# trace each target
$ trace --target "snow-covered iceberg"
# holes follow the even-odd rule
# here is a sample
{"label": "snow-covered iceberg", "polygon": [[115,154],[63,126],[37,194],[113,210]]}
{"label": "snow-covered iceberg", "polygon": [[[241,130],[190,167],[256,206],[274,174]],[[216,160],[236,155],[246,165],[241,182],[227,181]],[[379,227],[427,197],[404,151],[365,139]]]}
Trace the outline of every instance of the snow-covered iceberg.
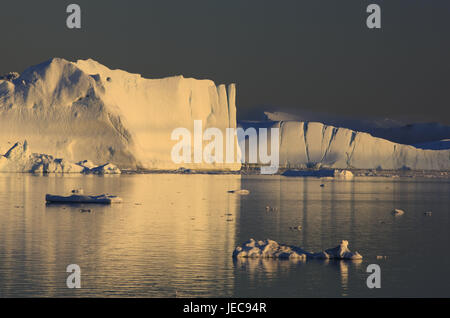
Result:
{"label": "snow-covered iceberg", "polygon": [[236,128],[235,84],[216,86],[212,80],[199,80],[177,76],[160,79],[146,79],[137,74],[133,74],[120,70],[112,70],[91,59],[72,62],[59,58],[53,58],[45,62],[28,68],[21,74],[10,74],[0,79],[0,144],[28,139],[30,152],[51,154],[75,163],[86,159],[96,162],[109,162],[121,168],[139,168],[169,170],[174,170],[180,167],[205,170],[240,170],[240,163],[222,164],[175,164],[171,158],[171,148],[179,141],[171,140],[171,133],[176,128],[182,127],[193,131],[194,120],[202,120],[203,128],[215,127],[221,129],[225,137],[225,128]]}
{"label": "snow-covered iceberg", "polygon": [[362,259],[362,256],[357,252],[351,252],[348,247],[348,241],[344,240],[337,246],[318,253],[314,253],[308,252],[299,247],[280,244],[270,239],[259,241],[250,238],[250,240],[241,245],[236,247],[233,253],[233,258],[263,258],[286,259],[299,259],[303,260],[310,259],[331,259],[354,260]]}
{"label": "snow-covered iceberg", "polygon": [[[353,130],[326,125],[316,122],[284,121],[276,122],[257,122],[258,128],[279,128],[279,160],[280,168],[288,169],[323,168],[350,169],[371,169],[394,170],[402,169],[423,170],[450,170],[450,150],[429,150],[419,149],[412,146],[395,143],[384,139],[374,137],[367,133],[358,132]],[[255,123],[248,122],[240,124],[245,129],[255,125]],[[245,156],[246,164],[249,157],[243,150],[242,152]]]}

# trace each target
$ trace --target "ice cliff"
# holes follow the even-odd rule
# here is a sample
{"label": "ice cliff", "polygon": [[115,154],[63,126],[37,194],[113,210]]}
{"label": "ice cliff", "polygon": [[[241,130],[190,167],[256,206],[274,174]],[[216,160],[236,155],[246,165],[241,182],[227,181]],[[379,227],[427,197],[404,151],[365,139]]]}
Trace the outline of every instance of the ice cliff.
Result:
{"label": "ice cliff", "polygon": [[21,74],[12,73],[0,79],[0,150],[6,151],[4,144],[27,140],[30,152],[48,154],[72,162],[76,162],[87,159],[97,163],[109,162],[122,168],[169,169],[176,169],[180,167],[210,170],[240,170],[240,164],[208,164],[176,165],[171,159],[171,150],[176,141],[171,141],[171,133],[175,128],[183,127],[193,131],[193,120],[202,120],[203,128],[216,127],[223,130],[236,127],[235,86],[215,85],[211,80],[199,80],[177,76],[160,79],[146,79],[137,74],[133,74],[120,70],[112,70],[90,59],[73,62],[58,58],[53,58],[41,64],[28,68]]}
{"label": "ice cliff", "polygon": [[[200,80],[178,76],[159,79],[148,79],[120,70],[112,70],[90,59],[73,62],[58,58],[54,58],[27,69],[21,74],[10,73],[0,78],[0,151],[3,170],[21,169],[21,164],[13,164],[11,158],[5,154],[15,143],[27,140],[27,154],[21,162],[26,162],[26,168],[49,170],[78,170],[80,165],[69,167],[73,163],[89,160],[97,165],[102,164],[100,171],[115,171],[115,167],[135,169],[139,168],[161,170],[239,170],[241,165],[237,159],[232,163],[174,163],[171,156],[173,147],[179,140],[171,140],[171,135],[175,128],[186,128],[189,132],[194,132],[194,121],[202,120],[202,130],[209,128],[218,128],[225,137],[225,128],[236,128],[235,84],[217,86],[211,80]],[[280,128],[280,168],[395,169],[450,170],[450,149],[433,150],[421,149],[392,142],[346,128],[339,128],[315,122],[289,121],[282,120],[249,124],[254,127]],[[235,139],[235,154],[239,153]],[[194,154],[195,141],[190,147]],[[203,148],[211,141],[203,141]],[[64,161],[57,161],[53,158],[64,158]]]}
{"label": "ice cliff", "polygon": [[[395,143],[384,139],[374,137],[367,133],[358,132],[353,130],[326,125],[316,122],[284,121],[262,122],[257,123],[251,122],[241,123],[242,128],[246,129],[250,126],[261,128],[279,128],[279,159],[280,167],[289,169],[316,168],[357,169],[381,169],[392,170],[401,169],[424,170],[450,170],[450,150],[429,150],[419,149],[412,146]],[[249,159],[247,153],[245,159]]]}

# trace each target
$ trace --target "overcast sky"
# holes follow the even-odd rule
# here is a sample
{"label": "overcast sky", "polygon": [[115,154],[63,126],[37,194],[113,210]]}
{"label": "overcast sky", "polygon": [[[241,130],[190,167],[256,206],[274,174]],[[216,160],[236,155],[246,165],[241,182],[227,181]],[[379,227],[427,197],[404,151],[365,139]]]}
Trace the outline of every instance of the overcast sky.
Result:
{"label": "overcast sky", "polygon": [[[106,1],[54,0],[28,1],[16,0],[2,3],[0,9],[1,44],[0,57],[0,73],[15,71],[21,72],[27,67],[56,56],[72,60],[90,57],[111,68],[119,68],[151,78],[182,74],[186,77],[209,78],[218,83],[237,83],[238,93],[237,97],[238,115],[241,119],[251,117],[263,110],[281,110],[294,112],[300,110],[323,112],[360,117],[386,117],[411,121],[436,121],[450,125],[450,0],[371,0],[291,0],[210,0]],[[66,28],[66,6],[71,3],[80,4],[82,11],[82,30],[70,30]],[[378,3],[382,9],[382,30],[369,30],[366,26],[366,6],[371,3]]]}

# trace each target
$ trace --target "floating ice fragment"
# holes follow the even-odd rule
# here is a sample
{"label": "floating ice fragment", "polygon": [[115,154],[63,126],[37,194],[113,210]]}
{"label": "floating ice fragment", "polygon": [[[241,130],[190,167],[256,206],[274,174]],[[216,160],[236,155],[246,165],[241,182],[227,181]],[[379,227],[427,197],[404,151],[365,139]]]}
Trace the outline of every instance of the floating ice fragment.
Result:
{"label": "floating ice fragment", "polygon": [[251,192],[249,190],[241,189],[239,190],[229,190],[228,193],[232,193],[242,195],[247,195]]}
{"label": "floating ice fragment", "polygon": [[405,212],[403,210],[399,209],[395,209],[392,211],[392,215],[396,216],[400,216],[404,214]]}
{"label": "floating ice fragment", "polygon": [[269,239],[260,241],[255,241],[254,239],[250,239],[241,246],[237,246],[233,253],[233,258],[263,258],[286,259],[337,259],[358,260],[363,258],[358,252],[351,252],[348,248],[348,241],[344,240],[337,246],[318,253],[312,253],[305,251],[299,247],[279,244],[275,241]]}
{"label": "floating ice fragment", "polygon": [[344,180],[352,179],[354,175],[352,172],[347,170],[329,169],[321,168],[323,169],[293,170],[287,170],[281,175],[291,177],[316,177],[321,178],[326,180],[339,179],[346,179]]}
{"label": "floating ice fragment", "polygon": [[47,194],[45,198],[48,203],[73,203],[77,204],[84,203],[109,204],[114,203],[120,203],[123,201],[120,197],[112,195],[104,194],[96,196],[92,196],[82,195],[73,194],[69,196],[63,196]]}

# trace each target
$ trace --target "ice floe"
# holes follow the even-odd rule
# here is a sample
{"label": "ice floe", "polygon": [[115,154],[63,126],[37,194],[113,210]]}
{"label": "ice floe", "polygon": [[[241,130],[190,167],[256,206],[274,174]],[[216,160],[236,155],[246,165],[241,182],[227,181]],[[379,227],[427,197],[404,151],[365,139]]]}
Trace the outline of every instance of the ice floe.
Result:
{"label": "ice floe", "polygon": [[229,190],[228,193],[232,193],[242,195],[247,195],[251,192],[248,190],[244,189],[240,189],[238,190]]}
{"label": "ice floe", "polygon": [[395,209],[393,210],[392,211],[392,215],[396,216],[400,216],[404,214],[405,212],[403,210],[399,209]]}
{"label": "ice floe", "polygon": [[351,171],[347,170],[329,169],[317,169],[313,170],[287,170],[281,175],[291,177],[316,177],[326,179],[334,179],[332,178],[341,179],[352,179],[354,175]]}
{"label": "ice floe", "polygon": [[280,244],[270,239],[258,241],[251,239],[250,240],[241,245],[236,247],[233,253],[233,258],[263,258],[286,259],[331,259],[354,260],[362,259],[362,255],[357,252],[351,252],[348,247],[348,241],[344,240],[337,246],[318,253],[314,253],[308,252],[299,247]]}
{"label": "ice floe", "polygon": [[84,203],[99,204],[104,204],[121,203],[122,199],[117,196],[106,194],[99,195],[95,196],[84,195],[74,194],[68,196],[64,196],[56,195],[46,194],[45,200],[49,203],[55,203],[78,204]]}

